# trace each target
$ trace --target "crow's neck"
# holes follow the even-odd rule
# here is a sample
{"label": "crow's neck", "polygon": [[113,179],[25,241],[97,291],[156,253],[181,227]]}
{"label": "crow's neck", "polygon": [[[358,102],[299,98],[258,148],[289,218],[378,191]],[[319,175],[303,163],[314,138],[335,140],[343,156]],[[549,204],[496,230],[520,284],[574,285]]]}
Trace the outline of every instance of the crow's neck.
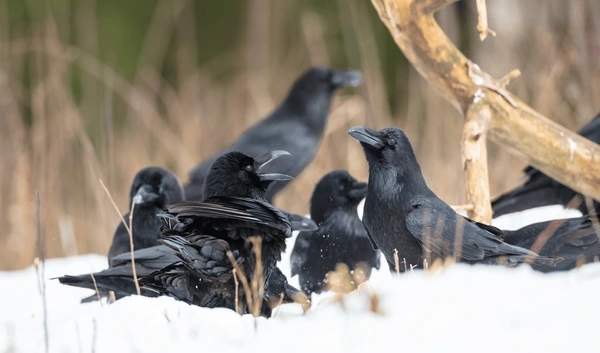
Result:
{"label": "crow's neck", "polygon": [[428,187],[422,175],[420,168],[418,164],[410,164],[406,163],[399,167],[389,166],[371,166],[369,174],[369,194],[375,196],[378,200],[386,201],[409,200],[416,196],[429,196],[432,192]]}
{"label": "crow's neck", "polygon": [[325,126],[331,103],[332,94],[330,92],[317,94],[296,94],[293,90],[273,116],[275,119],[293,119],[301,122],[307,126],[311,131],[318,135],[322,134]]}

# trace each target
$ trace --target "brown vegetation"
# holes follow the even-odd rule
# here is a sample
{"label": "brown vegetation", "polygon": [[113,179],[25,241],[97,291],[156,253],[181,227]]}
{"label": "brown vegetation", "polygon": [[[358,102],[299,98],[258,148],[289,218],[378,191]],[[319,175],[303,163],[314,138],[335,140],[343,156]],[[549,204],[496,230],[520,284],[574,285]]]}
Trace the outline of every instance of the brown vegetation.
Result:
{"label": "brown vegetation", "polygon": [[[231,68],[226,76],[211,65],[197,67],[188,57],[200,49],[185,38],[194,24],[184,11],[175,12],[156,9],[134,80],[127,80],[97,60],[89,41],[78,46],[65,46],[53,18],[44,19],[24,38],[8,38],[7,22],[0,15],[0,136],[0,204],[0,269],[27,266],[36,255],[35,194],[40,193],[48,257],[90,252],[106,253],[118,220],[98,180],[103,179],[122,211],[126,211],[129,183],[138,169],[150,164],[167,166],[185,180],[190,167],[219,149],[275,106],[295,76],[311,64],[333,64],[327,43],[332,39],[331,26],[341,26],[350,65],[363,71],[366,83],[354,94],[346,92],[335,101],[327,135],[315,162],[276,200],[279,205],[297,212],[306,212],[315,180],[333,168],[347,168],[361,180],[368,176],[360,147],[347,138],[346,128],[359,123],[379,127],[394,125],[404,128],[412,140],[430,186],[451,204],[465,203],[460,148],[462,129],[459,114],[411,70],[406,78],[387,75],[374,38],[381,25],[374,10],[364,1],[345,1],[338,18],[325,18],[312,11],[293,15],[302,17],[301,40],[292,47],[278,34],[285,29],[285,5],[274,6],[267,14],[251,10],[257,6],[269,7],[280,1],[250,1],[247,17],[261,16],[238,30],[249,36],[240,52],[239,65]],[[540,0],[536,1],[498,0],[488,2],[489,24],[498,34],[482,43],[472,42],[467,54],[497,78],[517,66],[524,75],[513,83],[513,91],[538,111],[575,130],[600,110],[600,68],[600,20],[592,15],[600,12],[600,1]],[[524,162],[490,145],[489,150],[490,183],[493,196],[518,182]],[[463,43],[456,6],[439,12],[438,22],[455,42]],[[175,80],[165,80],[160,69],[168,51],[176,50]],[[398,87],[406,103],[394,109],[387,98],[391,87]],[[93,37],[94,13],[76,13],[86,25],[80,29]],[[69,83],[74,70],[81,72],[80,93],[75,95]],[[167,36],[177,36],[176,46],[167,46]],[[465,36],[478,37],[474,24]],[[31,73],[29,83],[22,80],[24,70]],[[269,25],[262,29],[265,17]],[[477,18],[473,11],[467,18]]]}

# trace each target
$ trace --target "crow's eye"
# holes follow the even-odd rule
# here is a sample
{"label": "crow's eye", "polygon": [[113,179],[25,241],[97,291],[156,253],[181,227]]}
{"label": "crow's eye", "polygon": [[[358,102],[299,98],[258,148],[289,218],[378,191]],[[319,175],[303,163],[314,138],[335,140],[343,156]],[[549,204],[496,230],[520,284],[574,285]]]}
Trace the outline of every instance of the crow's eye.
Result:
{"label": "crow's eye", "polygon": [[254,171],[253,167],[252,165],[248,165],[244,167],[245,171],[250,173]]}
{"label": "crow's eye", "polygon": [[387,145],[388,145],[392,147],[396,146],[397,143],[395,139],[391,138],[390,138],[388,139],[387,140]]}

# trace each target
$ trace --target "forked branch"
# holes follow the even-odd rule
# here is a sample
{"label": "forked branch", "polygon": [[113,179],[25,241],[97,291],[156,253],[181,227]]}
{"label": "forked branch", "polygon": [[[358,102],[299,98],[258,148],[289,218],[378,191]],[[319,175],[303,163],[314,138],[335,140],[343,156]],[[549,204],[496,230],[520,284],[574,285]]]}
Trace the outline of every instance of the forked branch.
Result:
{"label": "forked branch", "polygon": [[397,44],[418,71],[423,76],[439,90],[447,100],[465,116],[477,94],[481,104],[487,106],[491,115],[488,127],[488,135],[491,140],[524,157],[534,166],[553,178],[584,194],[600,200],[600,147],[586,139],[566,129],[540,114],[505,89],[504,83],[494,79],[465,57],[453,44],[439,26],[433,16],[434,12],[457,0],[371,0],[380,17],[387,27]]}

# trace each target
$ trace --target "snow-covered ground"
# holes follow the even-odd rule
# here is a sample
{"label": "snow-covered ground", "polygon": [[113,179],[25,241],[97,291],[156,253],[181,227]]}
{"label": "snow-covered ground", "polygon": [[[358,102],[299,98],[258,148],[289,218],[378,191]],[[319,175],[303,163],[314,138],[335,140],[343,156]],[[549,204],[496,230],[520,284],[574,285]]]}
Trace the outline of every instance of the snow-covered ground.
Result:
{"label": "snow-covered ground", "polygon": [[[46,264],[47,318],[50,352],[171,352],[185,349],[203,353],[218,352],[373,352],[377,351],[420,352],[600,352],[598,321],[600,314],[600,265],[589,265],[570,272],[546,275],[539,274],[526,267],[508,269],[499,267],[456,265],[434,272],[416,272],[393,277],[387,269],[375,273],[365,287],[345,298],[343,306],[327,294],[316,299],[313,308],[305,315],[297,305],[286,305],[275,311],[273,318],[255,320],[250,316],[240,316],[226,309],[208,309],[191,306],[168,298],[129,297],[110,305],[97,303],[81,305],[79,299],[90,294],[90,291],[61,285],[50,278],[65,274],[74,274],[100,270],[106,266],[105,258],[96,254],[70,258],[49,260]],[[35,268],[0,274],[0,352],[40,352],[44,350],[44,317]],[[381,313],[373,313],[368,309],[374,294],[380,300]],[[536,219],[540,215],[516,215],[512,222],[526,222],[525,218]],[[286,272],[289,267],[285,258],[281,266]]]}

